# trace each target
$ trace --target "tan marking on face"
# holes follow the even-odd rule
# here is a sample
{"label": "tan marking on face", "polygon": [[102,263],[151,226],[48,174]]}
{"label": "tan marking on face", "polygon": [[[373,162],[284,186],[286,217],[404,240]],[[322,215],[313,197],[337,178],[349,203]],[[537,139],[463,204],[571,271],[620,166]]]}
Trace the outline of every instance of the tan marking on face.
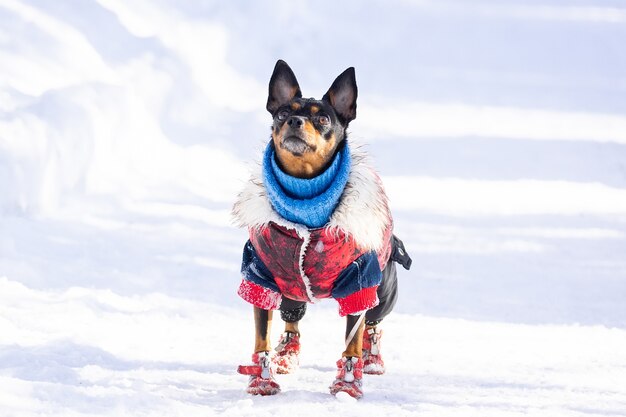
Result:
{"label": "tan marking on face", "polygon": [[306,136],[306,139],[307,143],[312,144],[316,147],[318,146],[318,141],[319,143],[318,137],[320,137],[320,135],[319,134],[310,120],[306,119],[303,128],[303,130]]}
{"label": "tan marking on face", "polygon": [[336,147],[336,139],[334,133],[328,141],[318,132],[310,121],[306,120],[302,130],[299,136],[312,148],[301,155],[295,155],[289,151],[281,147],[281,142],[289,130],[286,122],[277,133],[275,130],[272,135],[278,161],[282,169],[290,175],[300,178],[312,178],[318,175],[325,169],[333,155]]}
{"label": "tan marking on face", "polygon": [[294,111],[299,110],[301,108],[301,104],[297,102],[292,102],[291,105],[291,109]]}
{"label": "tan marking on face", "polygon": [[311,114],[314,115],[318,113],[320,109],[318,106],[314,105],[313,104],[310,108]]}

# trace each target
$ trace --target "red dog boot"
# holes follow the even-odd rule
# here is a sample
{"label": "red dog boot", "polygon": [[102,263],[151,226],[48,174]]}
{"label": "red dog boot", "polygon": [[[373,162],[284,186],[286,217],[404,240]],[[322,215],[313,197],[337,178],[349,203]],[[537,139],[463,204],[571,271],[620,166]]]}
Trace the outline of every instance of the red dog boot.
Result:
{"label": "red dog boot", "polygon": [[330,387],[330,393],[334,395],[340,392],[344,392],[356,399],[361,398],[363,394],[362,389],[362,374],[363,362],[361,358],[355,357],[342,357],[337,363],[337,367],[338,367],[336,379]]}
{"label": "red dog boot", "polygon": [[297,370],[299,366],[299,355],[300,349],[299,334],[288,331],[282,334],[278,345],[276,348],[276,354],[273,359],[276,365],[278,374],[289,374]]}
{"label": "red dog boot", "polygon": [[380,341],[382,334],[382,330],[379,330],[375,327],[367,329],[365,329],[363,336],[363,345],[362,349],[364,366],[362,371],[367,374],[380,375],[385,372],[385,365],[380,352]]}
{"label": "red dog boot", "polygon": [[267,351],[254,353],[252,356],[253,365],[239,366],[238,369],[238,373],[251,376],[246,390],[249,394],[256,395],[274,395],[280,392],[280,387],[274,378],[274,374],[275,368]]}

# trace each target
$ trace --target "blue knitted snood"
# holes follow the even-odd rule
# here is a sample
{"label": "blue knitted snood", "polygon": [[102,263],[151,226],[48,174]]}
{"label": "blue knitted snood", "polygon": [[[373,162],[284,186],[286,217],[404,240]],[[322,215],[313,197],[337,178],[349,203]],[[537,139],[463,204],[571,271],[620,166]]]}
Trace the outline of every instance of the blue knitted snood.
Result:
{"label": "blue knitted snood", "polygon": [[263,161],[263,180],[271,205],[282,217],[292,222],[305,225],[310,228],[318,228],[324,226],[329,220],[338,203],[349,178],[351,159],[347,143],[336,155],[330,166],[322,174],[310,179],[302,179],[291,176],[282,171],[277,164],[273,145],[271,141],[266,149]]}

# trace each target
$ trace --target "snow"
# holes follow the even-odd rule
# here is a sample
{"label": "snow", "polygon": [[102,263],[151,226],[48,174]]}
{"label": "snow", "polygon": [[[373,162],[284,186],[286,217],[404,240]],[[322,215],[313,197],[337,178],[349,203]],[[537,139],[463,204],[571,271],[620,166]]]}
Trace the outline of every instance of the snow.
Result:
{"label": "snow", "polygon": [[[610,415],[622,413],[626,395],[623,389],[626,331],[598,326],[528,325],[430,317],[419,314],[396,314],[385,325],[387,376],[366,376],[366,397],[357,403],[337,401],[326,392],[332,378],[336,352],[341,348],[342,324],[332,309],[311,309],[304,325],[302,367],[297,374],[279,377],[284,392],[275,398],[249,398],[242,389],[247,377],[235,375],[231,365],[241,362],[243,346],[249,345],[250,331],[229,332],[250,323],[248,310],[156,294],[123,297],[111,291],[72,287],[65,290],[35,290],[5,278],[0,281],[1,314],[2,335],[11,339],[0,352],[3,388],[0,400],[10,415],[232,415],[281,415],[337,412],[348,415],[371,413],[379,415],[554,415]],[[215,331],[228,332],[215,338]],[[408,353],[400,346],[410,346]]]}
{"label": "snow", "polygon": [[[359,116],[365,118],[360,125],[366,129],[368,139],[383,138],[407,138],[411,140],[422,137],[432,138],[437,137],[471,136],[486,138],[505,138],[531,140],[572,141],[589,141],[626,143],[626,117],[620,115],[538,109],[530,109],[500,106],[472,106],[460,104],[452,104],[409,102],[400,103],[374,104],[361,111]],[[419,123],[404,123],[406,119],[411,119],[413,115],[419,115]],[[455,119],[455,124],[443,124],[439,121],[446,118]],[[383,125],[378,120],[386,120]]]}
{"label": "snow", "polygon": [[[0,416],[247,416],[379,415],[384,416],[626,416],[626,90],[624,50],[626,11],[618,1],[377,1],[364,8],[360,2],[224,2],[121,1],[59,2],[0,0]],[[293,67],[306,96],[322,96],[337,73],[355,65],[360,90],[358,116],[351,127],[351,139],[366,146],[382,176],[391,199],[397,231],[414,259],[412,270],[399,270],[400,298],[395,312],[385,320],[382,347],[388,371],[384,376],[365,376],[363,400],[335,398],[327,393],[343,346],[344,325],[332,300],[311,306],[302,324],[301,369],[294,375],[278,376],[283,393],[271,398],[249,397],[244,391],[246,377],[236,374],[236,366],[249,360],[253,345],[251,308],[237,297],[240,255],[247,234],[231,225],[229,209],[268,139],[269,117],[264,109],[267,82],[276,59],[283,58]],[[347,18],[335,27],[327,24],[330,12]],[[275,321],[274,343],[282,329]]]}

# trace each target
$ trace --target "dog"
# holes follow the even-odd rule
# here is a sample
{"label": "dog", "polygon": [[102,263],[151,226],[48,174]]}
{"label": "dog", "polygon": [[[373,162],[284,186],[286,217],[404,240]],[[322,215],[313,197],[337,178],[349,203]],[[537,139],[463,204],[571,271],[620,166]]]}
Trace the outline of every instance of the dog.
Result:
{"label": "dog", "polygon": [[[380,351],[381,330],[376,326],[393,308],[397,299],[397,275],[394,261],[409,269],[411,261],[402,243],[393,233],[393,221],[381,180],[362,152],[349,145],[347,130],[350,122],[356,118],[357,87],[354,68],[350,67],[338,76],[321,100],[303,97],[296,77],[286,62],[279,59],[270,78],[267,108],[272,117],[271,138],[265,150],[259,172],[253,174],[234,204],[233,216],[238,226],[248,228],[250,238],[244,246],[241,272],[243,277],[237,293],[254,307],[255,339],[252,364],[239,366],[238,372],[250,376],[246,392],[256,395],[272,395],[281,392],[275,374],[294,372],[299,366],[300,334],[298,324],[306,312],[306,305],[328,297],[338,301],[340,316],[346,316],[346,347],[337,363],[337,375],[330,387],[331,394],[344,392],[355,398],[362,397],[362,373],[381,374],[386,370]],[[286,327],[274,352],[270,346],[270,330],[274,310],[279,310]]]}

